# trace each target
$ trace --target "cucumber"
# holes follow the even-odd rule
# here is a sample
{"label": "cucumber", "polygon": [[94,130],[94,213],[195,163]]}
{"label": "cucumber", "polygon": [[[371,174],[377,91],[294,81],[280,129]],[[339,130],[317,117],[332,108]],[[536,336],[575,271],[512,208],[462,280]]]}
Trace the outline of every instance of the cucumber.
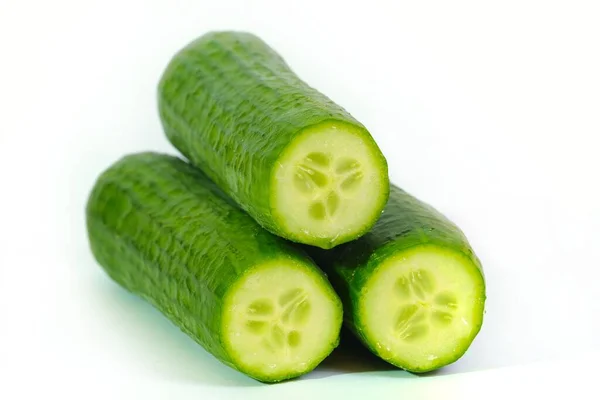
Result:
{"label": "cucumber", "polygon": [[344,324],[374,353],[391,364],[412,372],[427,372],[447,365],[459,359],[466,351],[481,328],[486,295],[483,271],[480,262],[460,229],[432,207],[392,185],[388,204],[381,218],[370,232],[356,241],[325,251],[313,248],[309,251],[319,266],[325,270],[344,305]]}
{"label": "cucumber", "polygon": [[230,200],[200,171],[175,157],[153,153],[143,153],[126,156],[100,175],[87,204],[87,224],[92,253],[109,276],[126,289],[150,302],[176,325],[222,362],[260,381],[275,382],[299,376],[311,370],[337,346],[342,319],[341,302],[322,273],[304,252],[264,230]]}
{"label": "cucumber", "polygon": [[169,63],[160,80],[158,91],[159,114],[168,139],[191,163],[200,168],[264,228],[277,235],[293,241],[327,249],[361,236],[371,228],[383,210],[389,193],[389,184],[386,161],[367,129],[342,108],[298,78],[279,55],[260,39],[252,34],[236,32],[213,32],[200,37],[178,52]]}

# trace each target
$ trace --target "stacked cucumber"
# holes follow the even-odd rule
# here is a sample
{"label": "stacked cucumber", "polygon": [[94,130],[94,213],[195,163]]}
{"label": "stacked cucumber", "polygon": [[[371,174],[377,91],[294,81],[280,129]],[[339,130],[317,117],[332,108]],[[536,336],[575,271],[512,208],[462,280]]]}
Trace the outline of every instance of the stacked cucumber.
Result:
{"label": "stacked cucumber", "polygon": [[415,372],[430,371],[455,361],[465,352],[481,328],[485,297],[485,285],[481,265],[460,229],[429,206],[389,183],[386,160],[368,131],[346,111],[299,79],[276,52],[253,34],[234,32],[217,32],[198,38],[174,56],[160,80],[158,97],[161,120],[168,139],[189,161],[158,153],[142,153],[123,157],[100,176],[87,203],[87,226],[93,254],[109,276],[125,288],[147,300],[220,361],[262,382],[276,382],[305,374],[316,367],[338,344],[342,321],[375,354],[398,367]]}
{"label": "stacked cucumber", "polygon": [[282,58],[257,37],[249,34],[224,32],[207,34],[184,48],[170,62],[159,84],[159,111],[166,134],[175,147],[196,166],[200,168],[229,196],[264,228],[283,238],[327,249],[360,237],[372,227],[386,203],[389,187],[386,161],[368,131],[343,109],[299,79],[289,68]]}

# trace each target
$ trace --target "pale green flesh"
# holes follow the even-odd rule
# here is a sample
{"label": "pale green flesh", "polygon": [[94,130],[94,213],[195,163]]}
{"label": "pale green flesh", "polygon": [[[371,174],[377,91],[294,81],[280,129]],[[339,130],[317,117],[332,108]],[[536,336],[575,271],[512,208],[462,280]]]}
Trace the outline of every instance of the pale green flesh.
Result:
{"label": "pale green flesh", "polygon": [[223,321],[223,340],[237,368],[250,375],[264,380],[275,381],[300,375],[311,370],[330,353],[337,344],[342,320],[341,304],[333,291],[322,276],[292,260],[279,260],[266,263],[255,268],[234,285],[230,290],[225,301]]}
{"label": "pale green flesh", "polygon": [[379,356],[391,363],[411,371],[426,372],[455,361],[465,352],[480,329],[483,317],[484,284],[481,275],[475,266],[463,257],[452,251],[433,246],[425,246],[399,253],[383,261],[361,292],[359,308],[359,319],[365,335]]}
{"label": "pale green flesh", "polygon": [[359,236],[375,223],[387,198],[387,187],[388,183],[386,170],[382,168],[379,153],[362,136],[358,135],[347,126],[332,123],[305,130],[280,158],[274,176],[274,190],[272,200],[273,213],[289,232],[298,232],[297,241],[311,243],[323,248],[330,248]]}

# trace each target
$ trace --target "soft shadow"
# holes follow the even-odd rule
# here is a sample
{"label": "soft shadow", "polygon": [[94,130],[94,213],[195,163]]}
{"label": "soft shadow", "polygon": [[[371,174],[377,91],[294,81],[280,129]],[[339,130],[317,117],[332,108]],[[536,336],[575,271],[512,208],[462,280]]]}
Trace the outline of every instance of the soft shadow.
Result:
{"label": "soft shadow", "polygon": [[365,348],[354,336],[349,330],[343,327],[341,335],[340,345],[312,372],[300,378],[301,380],[308,379],[319,379],[337,375],[354,374],[367,374],[371,376],[400,378],[407,379],[432,378],[438,376],[452,375],[498,368],[500,365],[482,363],[480,359],[475,358],[471,359],[469,350],[465,356],[452,364],[437,370],[425,373],[415,374],[396,367],[384,361]]}
{"label": "soft shadow", "polygon": [[301,380],[320,379],[338,375],[365,373],[406,378],[412,378],[414,375],[397,368],[375,356],[362,345],[345,327],[342,331],[339,346],[312,372],[300,378]]}
{"label": "soft shadow", "polygon": [[118,337],[123,339],[123,346],[133,353],[132,357],[137,357],[142,368],[147,368],[149,374],[158,375],[166,380],[215,386],[242,387],[262,386],[262,384],[226,366],[216,359],[191,338],[181,331],[156,309],[147,302],[128,292],[107,278],[94,280],[91,293],[95,296],[103,309],[101,312],[110,324],[113,331],[118,331]]}

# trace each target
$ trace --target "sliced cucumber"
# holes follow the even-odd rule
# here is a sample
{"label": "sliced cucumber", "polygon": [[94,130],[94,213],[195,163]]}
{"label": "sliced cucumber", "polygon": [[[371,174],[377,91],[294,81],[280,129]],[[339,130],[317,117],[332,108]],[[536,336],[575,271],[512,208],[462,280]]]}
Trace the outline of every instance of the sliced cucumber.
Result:
{"label": "sliced cucumber", "polygon": [[87,222],[91,248],[97,260],[111,277],[122,286],[152,303],[174,323],[222,362],[258,380],[273,382],[295,377],[310,371],[336,347],[342,318],[342,305],[323,274],[304,253],[264,230],[228,198],[200,171],[174,157],[150,153],[126,156],[102,174],[95,186],[87,206]]}
{"label": "sliced cucumber", "polygon": [[158,98],[161,120],[168,138],[192,163],[200,168],[264,228],[286,239],[325,248],[330,248],[359,237],[371,228],[380,215],[388,196],[389,186],[386,161],[369,132],[346,111],[299,79],[276,52],[254,35],[238,32],[215,32],[204,35],[181,50],[169,63],[160,81]]}
{"label": "sliced cucumber", "polygon": [[332,306],[331,292],[322,283],[322,277],[301,264],[279,261],[264,264],[246,276],[231,290],[225,302],[226,313],[223,322],[225,333],[224,342],[236,365],[247,370],[257,371],[260,375],[266,377],[274,375],[295,376],[302,374],[313,368],[315,358],[320,360],[331,351],[331,344],[335,339],[336,321],[341,321],[339,310]]}
{"label": "sliced cucumber", "polygon": [[359,318],[363,323],[363,335],[373,341],[378,353],[382,358],[408,370],[419,372],[435,369],[454,361],[468,348],[481,323],[483,310],[481,276],[468,259],[437,246],[421,246],[401,252],[383,261],[363,289],[363,296],[358,307]]}
{"label": "sliced cucumber", "polygon": [[365,145],[358,131],[342,124],[326,123],[306,130],[293,141],[280,158],[274,179],[274,185],[272,193],[273,215],[278,224],[289,232],[296,232],[296,240],[305,243],[317,240],[321,248],[328,248],[347,241],[377,220],[381,211],[379,204],[386,199],[380,189],[387,185],[386,178],[382,176],[376,149]]}
{"label": "sliced cucumber", "polygon": [[479,331],[483,321],[485,297],[485,283],[480,263],[462,232],[439,212],[393,185],[389,201],[383,215],[371,232],[354,242],[343,245],[329,251],[310,250],[317,262],[329,275],[344,304],[346,324],[369,349],[383,359],[397,366],[413,372],[427,372],[454,362],[464,354]]}

